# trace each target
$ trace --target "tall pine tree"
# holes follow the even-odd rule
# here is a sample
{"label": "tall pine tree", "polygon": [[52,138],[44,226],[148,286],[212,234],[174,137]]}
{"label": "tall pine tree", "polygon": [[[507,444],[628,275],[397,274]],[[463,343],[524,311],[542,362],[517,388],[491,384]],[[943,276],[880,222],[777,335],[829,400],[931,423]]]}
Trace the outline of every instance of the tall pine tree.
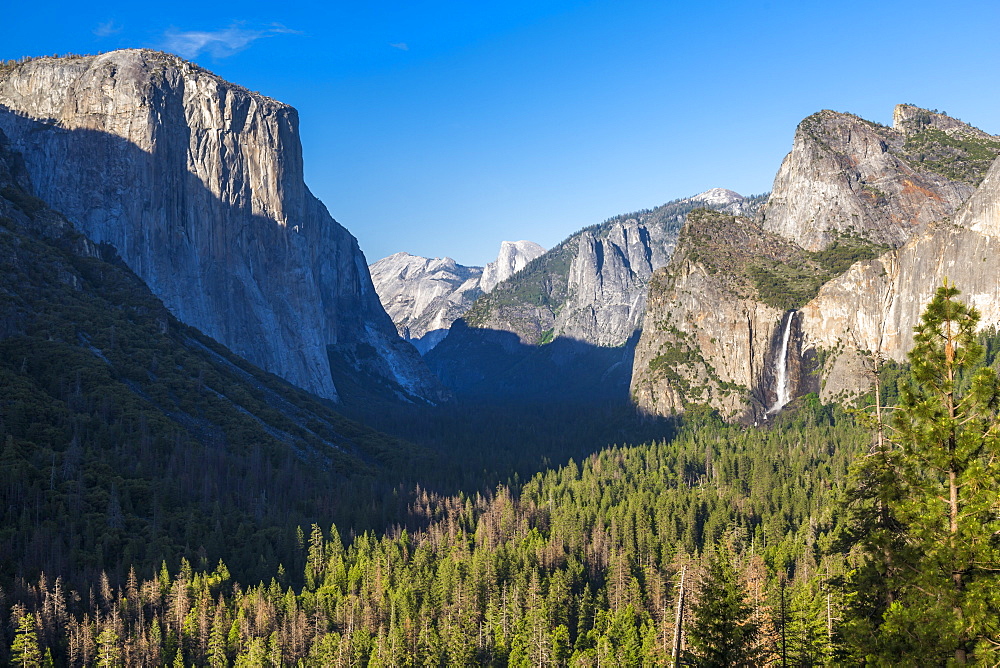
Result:
{"label": "tall pine tree", "polygon": [[[912,382],[901,390],[901,401],[894,415],[889,443],[873,457],[866,483],[870,487],[856,497],[867,500],[883,531],[868,535],[861,543],[867,557],[847,584],[854,601],[869,601],[868,611],[879,610],[882,619],[854,620],[856,627],[867,627],[868,635],[854,635],[862,655],[888,662],[994,662],[1000,636],[1000,450],[1000,385],[992,368],[977,368],[983,351],[975,336],[979,312],[955,299],[960,291],[948,283],[938,289],[915,330],[915,344],[909,355]],[[883,580],[876,584],[881,600],[871,601],[872,576],[876,574]]]}
{"label": "tall pine tree", "polygon": [[693,623],[687,634],[691,650],[690,659],[695,665],[709,667],[757,666],[758,652],[756,640],[759,633],[759,623],[754,619],[752,607],[747,599],[747,593],[732,562],[731,554],[715,552],[710,559],[708,569],[702,580],[697,602],[692,608]]}

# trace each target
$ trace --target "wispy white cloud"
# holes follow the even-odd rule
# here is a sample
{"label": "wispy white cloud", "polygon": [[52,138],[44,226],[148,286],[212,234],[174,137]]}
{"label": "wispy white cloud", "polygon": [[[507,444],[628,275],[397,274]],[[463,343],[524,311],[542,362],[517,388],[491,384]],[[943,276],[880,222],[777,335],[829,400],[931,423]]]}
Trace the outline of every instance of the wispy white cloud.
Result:
{"label": "wispy white cloud", "polygon": [[408,45],[404,42],[397,43],[390,43],[391,47],[404,51],[408,51],[409,49]]}
{"label": "wispy white cloud", "polygon": [[300,32],[276,23],[260,29],[250,29],[237,22],[227,28],[214,31],[182,31],[172,28],[164,33],[162,48],[189,59],[206,52],[217,58],[229,57],[245,49],[258,39],[277,34],[303,34]]}
{"label": "wispy white cloud", "polygon": [[109,20],[100,24],[91,32],[98,37],[107,37],[119,33],[123,30],[123,26],[119,25],[113,20]]}

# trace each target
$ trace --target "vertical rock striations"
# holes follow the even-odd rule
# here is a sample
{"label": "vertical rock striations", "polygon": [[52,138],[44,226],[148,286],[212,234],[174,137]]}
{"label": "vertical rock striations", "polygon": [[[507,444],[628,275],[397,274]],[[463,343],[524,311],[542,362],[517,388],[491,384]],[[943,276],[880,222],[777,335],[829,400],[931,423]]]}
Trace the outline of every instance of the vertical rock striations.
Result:
{"label": "vertical rock striations", "polygon": [[144,50],[127,50],[87,57],[37,59],[0,72],[0,127],[23,154],[37,192],[95,241],[113,245],[127,263],[181,320],[193,325],[256,364],[319,395],[337,399],[328,354],[342,356],[416,397],[435,397],[439,388],[410,346],[400,341],[379,303],[356,240],[334,220],[305,186],[296,110],[235,85],[175,56]]}
{"label": "vertical rock striations", "polygon": [[514,278],[499,285],[490,294],[479,299],[466,317],[472,327],[512,332],[525,344],[533,345],[562,336],[596,346],[619,346],[624,344],[641,325],[645,309],[646,287],[654,270],[665,265],[673,252],[678,233],[690,211],[704,205],[732,211],[754,210],[762,198],[745,198],[732,191],[717,188],[687,199],[676,200],[654,209],[619,216],[577,232],[530,264]]}
{"label": "vertical rock striations", "polygon": [[895,248],[905,242],[917,226],[952,214],[970,195],[990,163],[1000,151],[1000,139],[954,119],[907,105],[897,105],[892,129],[852,115],[825,110],[804,119],[797,128],[792,149],[783,161],[762,216],[764,229],[788,238],[808,250],[825,249],[841,235],[857,235]]}
{"label": "vertical rock striations", "polygon": [[847,399],[871,384],[869,353],[876,350],[886,357],[904,362],[922,307],[947,276],[983,314],[982,326],[1000,325],[1000,276],[992,262],[1000,248],[1000,165],[993,162],[1000,151],[1000,140],[948,116],[908,105],[898,105],[891,129],[849,115],[825,111],[805,119],[797,130],[793,149],[783,162],[772,193],[760,216],[761,227],[706,212],[690,218],[671,263],[652,280],[645,328],[636,351],[632,387],[633,398],[644,411],[672,415],[695,403],[708,403],[730,419],[757,420],[778,398],[778,375],[785,375],[788,399],[815,390],[824,400]]}
{"label": "vertical rock striations", "polygon": [[806,262],[802,249],[776,235],[765,232],[751,220],[703,209],[690,213],[671,263],[654,274],[649,291],[649,304],[644,327],[635,352],[631,386],[632,398],[643,411],[661,415],[674,415],[697,403],[712,405],[728,419],[750,421],[763,418],[776,399],[774,356],[782,345],[784,307],[763,302],[754,270],[759,259],[785,263]]}
{"label": "vertical rock striations", "polygon": [[822,398],[828,400],[855,393],[868,387],[872,381],[859,360],[859,351],[877,351],[887,358],[903,362],[913,343],[913,328],[918,324],[921,312],[937,288],[946,279],[962,291],[962,299],[979,309],[982,316],[980,327],[1000,326],[1000,275],[995,260],[1000,254],[1000,163],[998,159],[975,193],[950,222],[945,220],[926,226],[900,248],[870,261],[856,264],[847,272],[824,285],[817,296],[802,308],[803,348],[826,352]]}
{"label": "vertical rock striations", "polygon": [[745,198],[730,190],[714,189],[693,197],[674,201],[657,208],[621,216],[582,230],[527,265],[521,272],[478,299],[464,319],[469,326],[456,327],[440,345],[427,355],[428,364],[444,382],[461,394],[471,391],[482,397],[491,389],[519,398],[558,400],[584,395],[626,400],[631,376],[634,348],[646,309],[647,286],[654,270],[665,265],[673,252],[678,232],[690,211],[706,205],[730,211],[753,213],[763,198]]}

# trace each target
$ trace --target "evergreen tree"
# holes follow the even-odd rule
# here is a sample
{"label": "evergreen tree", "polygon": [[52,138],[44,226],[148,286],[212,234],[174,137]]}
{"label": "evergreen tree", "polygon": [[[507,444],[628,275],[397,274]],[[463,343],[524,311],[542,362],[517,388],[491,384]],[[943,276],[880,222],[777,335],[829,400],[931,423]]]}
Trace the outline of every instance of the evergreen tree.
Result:
{"label": "evergreen tree", "polygon": [[686,634],[692,649],[692,660],[697,666],[714,667],[745,666],[756,665],[757,653],[755,648],[760,625],[754,619],[752,607],[746,599],[746,592],[732,563],[731,555],[716,553],[711,557],[707,571],[702,580],[698,599],[692,608],[693,623]]}
{"label": "evergreen tree", "polygon": [[98,649],[97,666],[104,668],[111,668],[121,665],[121,659],[120,650],[118,646],[119,638],[114,629],[109,626],[101,631],[97,639]]}
{"label": "evergreen tree", "polygon": [[34,616],[29,613],[20,617],[14,641],[11,647],[11,655],[12,665],[27,667],[32,666],[36,667],[41,665],[42,656],[38,643]]}
{"label": "evergreen tree", "polygon": [[[960,292],[948,283],[938,289],[915,330],[915,344],[909,355],[912,382],[901,390],[901,401],[892,421],[893,430],[885,447],[867,468],[869,489],[863,494],[883,529],[860,542],[867,556],[848,582],[854,626],[868,631],[852,635],[863,655],[889,662],[994,661],[1000,634],[1000,553],[998,549],[1000,493],[1000,440],[1000,385],[992,368],[976,368],[984,352],[976,339],[977,311],[954,299]],[[881,611],[881,619],[873,618],[871,611]],[[872,587],[876,588],[878,600],[872,600]]]}

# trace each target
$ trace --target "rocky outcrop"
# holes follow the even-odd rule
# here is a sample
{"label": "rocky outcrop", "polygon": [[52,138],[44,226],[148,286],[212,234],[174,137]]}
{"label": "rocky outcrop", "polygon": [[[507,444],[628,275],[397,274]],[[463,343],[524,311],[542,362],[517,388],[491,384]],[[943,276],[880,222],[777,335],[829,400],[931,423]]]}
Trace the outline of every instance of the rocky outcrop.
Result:
{"label": "rocky outcrop", "polygon": [[950,222],[945,220],[926,226],[899,249],[885,254],[875,260],[856,264],[846,273],[823,286],[818,296],[802,309],[802,345],[804,351],[819,350],[825,360],[822,398],[828,400],[851,395],[868,388],[872,381],[870,372],[854,358],[876,351],[888,359],[903,362],[913,343],[913,331],[925,306],[945,279],[963,291],[960,299],[976,307],[981,313],[981,327],[1000,326],[1000,274],[994,264],[1000,250],[1000,164],[998,160],[974,195]]}
{"label": "rocky outcrop", "polygon": [[[795,328],[798,320],[786,315],[786,310],[763,302],[754,280],[753,266],[760,259],[789,263],[803,261],[802,250],[778,236],[766,232],[749,219],[703,210],[690,214],[677,249],[668,266],[656,272],[650,285],[646,321],[636,349],[631,382],[631,397],[640,409],[655,415],[676,415],[692,404],[709,404],[728,419],[749,422],[763,420],[778,398],[776,356],[782,345],[785,325]],[[796,328],[790,349],[797,350],[799,336]]]}
{"label": "rocky outcrop", "polygon": [[956,119],[908,105],[897,105],[892,129],[852,115],[825,110],[808,117],[798,125],[792,149],[783,162],[762,215],[764,229],[788,238],[808,250],[824,249],[843,235],[857,235],[895,248],[903,244],[918,226],[951,215],[970,195],[1000,150],[1000,140]]}
{"label": "rocky outcrop", "polygon": [[488,264],[483,268],[479,287],[483,293],[489,293],[500,283],[510,278],[523,269],[529,262],[545,253],[545,249],[536,243],[529,241],[522,240],[520,241],[502,241],[500,250],[496,260]]}
{"label": "rocky outcrop", "polygon": [[425,258],[404,253],[397,253],[373,263],[370,267],[373,282],[383,306],[396,326],[400,336],[415,346],[422,356],[446,337],[453,322],[467,312],[477,298],[519,271],[533,259],[544,253],[544,248],[530,241],[503,241],[498,258],[484,267],[468,267],[458,264],[450,258]]}
{"label": "rocky outcrop", "polygon": [[323,397],[338,398],[331,376],[330,356],[337,356],[411,397],[436,398],[441,390],[410,345],[401,342],[378,300],[356,240],[334,220],[305,186],[296,110],[235,85],[175,56],[144,50],[128,50],[87,57],[37,59],[0,71],[0,126],[23,156],[38,193],[95,242],[111,244],[173,313],[261,367]]}
{"label": "rocky outcrop", "polygon": [[[872,352],[902,363],[913,342],[912,332],[928,300],[947,277],[983,315],[982,326],[1000,325],[1000,277],[991,260],[1000,250],[1000,166],[993,162],[1000,148],[998,139],[937,112],[900,104],[891,129],[849,115],[823,111],[803,121],[756,228],[749,220],[727,224],[722,218],[699,217],[683,231],[679,249],[667,267],[653,277],[645,328],[636,352],[632,386],[633,399],[643,410],[664,415],[679,413],[691,404],[707,403],[731,419],[760,421],[789,398],[815,391],[825,400],[848,400],[872,384]],[[882,244],[881,250],[858,237]]]}
{"label": "rocky outcrop", "polygon": [[668,262],[676,244],[678,232],[691,211],[706,206],[754,214],[764,198],[744,198],[730,190],[714,189],[693,197],[674,201],[657,208],[620,216],[580,231],[527,265],[521,272],[478,299],[457,327],[424,359],[441,380],[461,397],[539,402],[595,399],[627,402],[634,354],[645,310],[648,283],[654,271]]}
{"label": "rocky outcrop", "polygon": [[513,332],[526,345],[536,345],[562,336],[596,346],[621,346],[640,328],[645,310],[647,284],[654,270],[665,265],[673,252],[679,231],[690,211],[703,206],[751,210],[762,200],[746,198],[725,189],[714,189],[690,198],[674,201],[654,209],[616,217],[601,224],[583,229],[544,254],[519,274],[477,301],[465,318],[473,327]]}

